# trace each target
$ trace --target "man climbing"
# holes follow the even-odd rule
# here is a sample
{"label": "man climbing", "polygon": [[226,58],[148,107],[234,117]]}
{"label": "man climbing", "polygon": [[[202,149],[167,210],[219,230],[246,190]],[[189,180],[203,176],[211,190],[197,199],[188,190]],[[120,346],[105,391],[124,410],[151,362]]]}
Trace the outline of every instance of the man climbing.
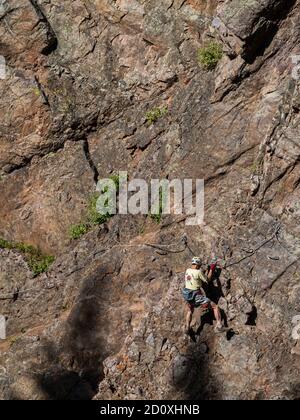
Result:
{"label": "man climbing", "polygon": [[186,333],[189,334],[191,330],[191,323],[194,311],[195,308],[200,306],[204,309],[212,309],[217,322],[215,329],[216,332],[220,332],[224,331],[220,310],[218,306],[213,302],[207,298],[202,286],[203,282],[206,283],[212,279],[213,274],[216,264],[212,264],[209,269],[208,275],[206,276],[201,269],[202,265],[202,260],[198,257],[194,257],[192,260],[192,267],[188,269],[185,274],[185,287],[183,290],[183,295],[187,303],[186,329]]}

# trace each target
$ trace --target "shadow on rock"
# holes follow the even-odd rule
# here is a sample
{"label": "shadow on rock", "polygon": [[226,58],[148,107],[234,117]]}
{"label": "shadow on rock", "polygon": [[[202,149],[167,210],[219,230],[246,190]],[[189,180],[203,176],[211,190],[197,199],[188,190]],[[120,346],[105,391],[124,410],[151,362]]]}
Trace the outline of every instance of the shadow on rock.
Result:
{"label": "shadow on rock", "polygon": [[108,270],[107,266],[103,266],[93,274],[88,277],[84,283],[79,296],[75,303],[64,328],[64,333],[58,343],[50,342],[45,343],[43,347],[43,356],[46,360],[44,364],[50,366],[48,370],[39,375],[38,379],[40,387],[48,395],[50,400],[90,400],[97,393],[99,383],[103,377],[103,361],[109,354],[106,337],[109,320],[103,311],[103,301],[108,296],[111,279],[118,267]]}
{"label": "shadow on rock", "polygon": [[261,19],[255,30],[252,34],[247,40],[245,50],[243,56],[246,62],[251,64],[254,63],[255,59],[260,56],[263,56],[268,47],[269,47],[278,31],[280,22],[286,18],[294,5],[296,4],[296,0],[281,0],[275,3],[275,7],[271,8],[266,8],[262,13]]}
{"label": "shadow on rock", "polygon": [[[214,375],[212,367],[213,359],[213,350],[210,349],[207,343],[212,341],[210,339],[210,334],[215,334],[213,330],[214,320],[213,310],[201,311],[196,310],[194,314],[196,325],[196,329],[193,330],[189,336],[190,342],[185,352],[176,357],[173,363],[173,384],[177,392],[180,392],[184,399],[191,400],[216,400],[221,399],[222,395],[221,389],[221,385]],[[206,289],[207,296],[214,302],[218,303],[219,299],[224,296],[220,279],[221,273],[221,269],[215,271],[213,280]],[[225,325],[227,326],[227,318],[225,312],[222,310],[222,317]]]}
{"label": "shadow on rock", "polygon": [[174,359],[172,372],[173,376],[172,381],[173,385],[177,392],[181,392],[182,399],[191,400],[215,400],[220,399],[220,387],[218,381],[213,376],[211,372],[210,365],[211,361],[208,352],[208,348],[205,343],[197,342],[189,346],[186,353],[183,355],[179,355]]}

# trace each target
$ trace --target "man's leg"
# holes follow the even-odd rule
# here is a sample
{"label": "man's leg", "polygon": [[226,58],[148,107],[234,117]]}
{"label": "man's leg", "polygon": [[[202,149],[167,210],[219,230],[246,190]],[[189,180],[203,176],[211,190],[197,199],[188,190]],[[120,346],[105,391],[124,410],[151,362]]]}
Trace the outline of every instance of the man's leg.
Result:
{"label": "man's leg", "polygon": [[216,321],[217,319],[217,324],[220,325],[222,324],[222,319],[220,310],[218,306],[208,298],[205,296],[203,299],[202,308],[205,309],[210,308],[213,310]]}
{"label": "man's leg", "polygon": [[216,318],[218,324],[222,324],[222,319],[220,310],[218,306],[219,305],[217,305],[213,302],[211,302],[211,306],[213,310],[215,318]]}
{"label": "man's leg", "polygon": [[191,325],[194,309],[191,305],[187,304],[187,308],[186,323],[186,332],[189,332],[191,327]]}
{"label": "man's leg", "polygon": [[222,318],[220,310],[218,306],[213,302],[211,302],[211,306],[213,310],[215,317],[217,321],[216,327],[215,328],[216,332],[222,332],[227,329],[225,329],[222,323]]}

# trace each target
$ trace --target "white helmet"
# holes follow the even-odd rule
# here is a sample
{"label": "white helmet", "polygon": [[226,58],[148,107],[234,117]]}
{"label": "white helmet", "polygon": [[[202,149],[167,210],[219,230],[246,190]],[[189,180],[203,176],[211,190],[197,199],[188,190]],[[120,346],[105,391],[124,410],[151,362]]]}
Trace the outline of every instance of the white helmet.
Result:
{"label": "white helmet", "polygon": [[202,261],[200,257],[194,257],[192,260],[192,265],[202,266],[200,265],[202,265]]}

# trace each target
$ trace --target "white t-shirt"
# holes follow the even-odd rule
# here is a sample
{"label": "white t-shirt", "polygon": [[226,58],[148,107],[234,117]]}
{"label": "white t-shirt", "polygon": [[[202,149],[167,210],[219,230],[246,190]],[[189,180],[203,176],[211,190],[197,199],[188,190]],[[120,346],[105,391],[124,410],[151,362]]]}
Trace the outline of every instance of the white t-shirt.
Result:
{"label": "white t-shirt", "polygon": [[201,270],[193,269],[187,269],[185,275],[185,286],[187,289],[195,291],[195,290],[199,290],[202,286],[203,282],[207,283],[207,281],[204,275]]}

